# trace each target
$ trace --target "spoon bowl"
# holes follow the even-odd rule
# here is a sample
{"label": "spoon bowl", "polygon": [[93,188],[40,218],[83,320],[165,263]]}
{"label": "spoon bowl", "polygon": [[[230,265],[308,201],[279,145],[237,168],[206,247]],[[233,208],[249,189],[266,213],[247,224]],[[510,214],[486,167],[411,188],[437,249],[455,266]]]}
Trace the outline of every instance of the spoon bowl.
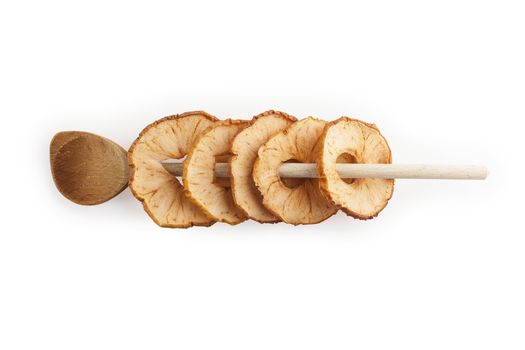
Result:
{"label": "spoon bowl", "polygon": [[75,203],[83,205],[93,205],[102,203],[116,196],[127,187],[129,179],[129,168],[127,160],[127,151],[113,141],[91,133],[76,131],[58,132],[53,138],[50,145],[50,159],[52,176],[56,186],[62,195]]}

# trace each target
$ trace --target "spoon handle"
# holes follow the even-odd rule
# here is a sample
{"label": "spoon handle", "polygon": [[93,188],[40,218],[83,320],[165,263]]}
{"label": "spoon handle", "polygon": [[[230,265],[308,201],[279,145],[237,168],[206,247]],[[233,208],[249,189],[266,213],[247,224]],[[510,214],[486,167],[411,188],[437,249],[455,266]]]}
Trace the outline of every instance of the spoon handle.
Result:
{"label": "spoon handle", "polygon": [[[403,164],[355,164],[339,163],[336,167],[341,178],[376,178],[391,179],[395,178],[400,179],[450,179],[473,180],[485,180],[489,172],[485,166],[473,165],[447,165]],[[280,176],[286,178],[319,178],[316,163],[283,163],[279,170]],[[183,162],[172,160],[166,160],[161,162],[165,169],[173,175],[178,176],[182,176],[183,170]],[[215,169],[215,175],[218,177],[229,177],[229,163],[217,163]]]}

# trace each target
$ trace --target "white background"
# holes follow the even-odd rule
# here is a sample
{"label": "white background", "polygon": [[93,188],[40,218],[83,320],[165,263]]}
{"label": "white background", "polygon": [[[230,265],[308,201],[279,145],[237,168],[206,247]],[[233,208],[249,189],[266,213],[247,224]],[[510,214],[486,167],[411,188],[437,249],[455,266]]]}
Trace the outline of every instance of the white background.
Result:
{"label": "white background", "polygon": [[[2,1],[0,7],[0,113],[2,134],[0,268],[0,349],[521,349],[525,348],[525,274],[523,126],[525,115],[525,14],[521,1],[417,1],[309,2],[263,1],[255,3],[223,0],[170,2],[98,1]],[[101,134],[128,148],[143,127],[162,116],[201,108],[219,117],[249,118],[267,109],[280,109],[301,118],[311,115],[328,120],[348,115],[376,123],[390,142],[395,163],[470,163],[487,165],[492,173],[486,181],[438,181],[398,180],[392,201],[376,220],[360,222],[340,214],[319,225],[298,227],[247,222],[234,227],[223,224],[186,230],[158,229],[128,190],[106,204],[86,208],[69,203],[55,190],[48,167],[48,144],[55,131],[83,130]]]}

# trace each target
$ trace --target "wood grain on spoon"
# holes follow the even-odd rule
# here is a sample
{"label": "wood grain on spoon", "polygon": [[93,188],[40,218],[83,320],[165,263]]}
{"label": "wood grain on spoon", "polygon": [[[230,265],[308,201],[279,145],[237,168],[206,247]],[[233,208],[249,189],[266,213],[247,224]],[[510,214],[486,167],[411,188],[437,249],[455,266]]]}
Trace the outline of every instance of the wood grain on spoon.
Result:
{"label": "wood grain on spoon", "polygon": [[114,197],[127,187],[129,176],[129,169],[127,159],[127,152],[122,147],[108,139],[91,133],[74,131],[56,133],[50,144],[50,157],[52,176],[58,190],[68,199],[78,204],[87,205],[100,204]]}

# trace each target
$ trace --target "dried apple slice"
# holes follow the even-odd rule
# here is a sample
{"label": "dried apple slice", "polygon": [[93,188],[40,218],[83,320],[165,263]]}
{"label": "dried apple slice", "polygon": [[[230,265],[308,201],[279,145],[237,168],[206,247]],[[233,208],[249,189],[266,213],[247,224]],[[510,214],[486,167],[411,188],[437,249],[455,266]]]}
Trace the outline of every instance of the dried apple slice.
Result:
{"label": "dried apple slice", "polygon": [[190,151],[184,163],[183,178],[184,187],[189,198],[211,219],[235,225],[247,219],[245,213],[235,204],[228,179],[215,177],[215,163],[220,162],[227,162],[231,156],[230,146],[235,136],[249,125],[249,121],[233,120],[226,120],[215,124],[203,132]]}
{"label": "dried apple slice", "polygon": [[134,196],[141,201],[145,210],[156,223],[163,227],[186,228],[194,225],[203,226],[209,226],[215,222],[211,219],[187,198],[182,185],[177,178],[166,171],[160,163],[161,160],[170,159],[181,159],[185,157],[191,146],[200,134],[207,128],[216,122],[217,118],[204,112],[190,112],[179,115],[170,116],[159,120],[147,126],[128,150],[128,160],[132,173],[129,184],[131,190]]}
{"label": "dried apple slice", "polygon": [[337,207],[324,197],[319,187],[319,179],[296,179],[293,183],[279,178],[279,167],[285,162],[290,161],[308,163],[315,163],[318,150],[317,144],[326,122],[310,117],[294,123],[286,129],[273,136],[259,149],[257,159],[254,166],[253,177],[256,185],[263,196],[263,205],[283,221],[294,225],[319,223],[332,215],[337,211]]}
{"label": "dried apple slice", "polygon": [[318,164],[318,170],[321,177],[320,185],[325,195],[329,198],[348,215],[360,219],[370,219],[376,216],[387,204],[393,193],[394,179],[341,179],[336,170],[336,163],[341,162],[364,163],[391,163],[391,152],[386,140],[381,134],[375,125],[366,123],[346,117],[342,117],[328,124],[325,128],[320,140],[320,150]]}
{"label": "dried apple slice", "polygon": [[230,166],[231,185],[233,198],[235,202],[246,214],[250,218],[262,223],[273,223],[279,221],[278,217],[271,213],[262,203],[263,199],[253,180],[252,172],[259,148],[271,137],[291,125],[297,119],[285,113],[271,110],[253,117],[250,126],[240,132],[234,139],[231,148],[232,156]]}

